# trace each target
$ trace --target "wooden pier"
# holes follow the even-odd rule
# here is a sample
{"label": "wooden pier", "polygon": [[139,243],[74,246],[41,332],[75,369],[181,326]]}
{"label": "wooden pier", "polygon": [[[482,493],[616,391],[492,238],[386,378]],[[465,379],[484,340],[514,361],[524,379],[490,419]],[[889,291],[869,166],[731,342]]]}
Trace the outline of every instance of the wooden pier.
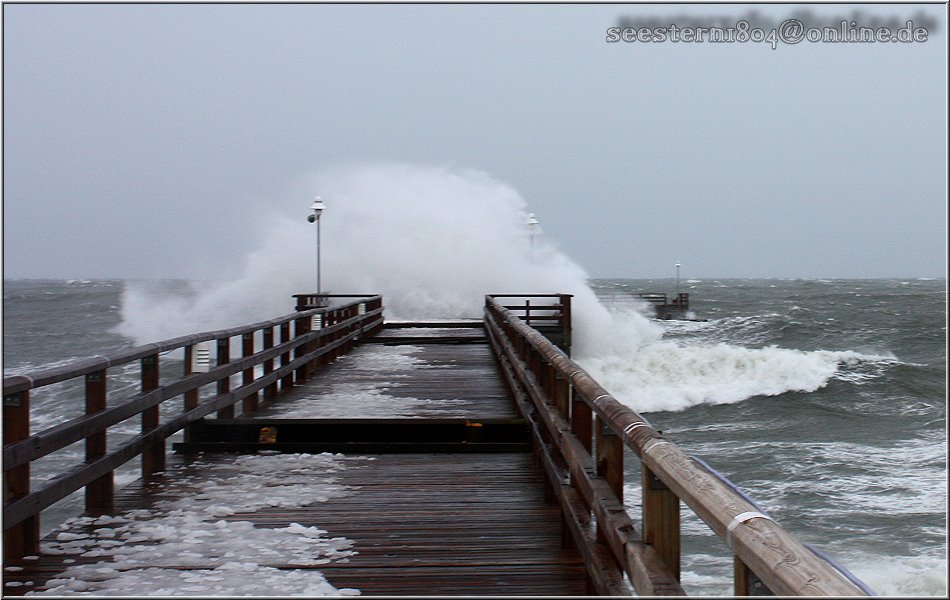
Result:
{"label": "wooden pier", "polygon": [[[87,515],[145,514],[161,502],[190,501],[184,484],[224,472],[241,479],[241,455],[293,456],[330,452],[343,464],[332,476],[348,493],[296,507],[264,507],[223,516],[225,522],[251,522],[255,528],[313,527],[352,543],[346,558],[314,561],[271,560],[265,565],[285,572],[317,568],[336,589],[357,589],[364,595],[685,595],[679,581],[679,514],[684,505],[696,513],[734,554],[736,595],[866,595],[859,584],[808,549],[723,480],[655,431],[646,420],[614,399],[571,359],[570,295],[487,295],[483,320],[386,323],[381,296],[329,297],[338,304],[316,308],[327,296],[300,294],[295,314],[230,330],[201,333],[4,380],[4,595],[46,590],[72,566],[110,561],[110,557],[44,552],[58,538],[84,538],[95,527],[87,521],[39,539],[38,514],[75,491],[84,489]],[[70,379],[84,382],[87,414],[39,432],[30,432],[30,391]],[[85,442],[85,459],[33,490],[30,484],[30,463],[79,442]],[[642,514],[631,517],[623,503],[624,454],[641,463]],[[108,394],[108,370],[130,363],[139,363],[141,391],[119,399]],[[107,430],[130,419],[140,419],[140,432],[113,448],[107,448]],[[114,469],[139,457],[142,479],[116,491]],[[207,572],[221,563],[209,555],[187,566],[143,563],[135,567]],[[185,362],[180,376],[160,378],[162,355],[181,350]],[[195,352],[210,341],[217,358],[207,372],[195,372]],[[181,402],[181,411],[160,413],[162,403]],[[271,589],[264,595],[296,595],[293,589]]]}

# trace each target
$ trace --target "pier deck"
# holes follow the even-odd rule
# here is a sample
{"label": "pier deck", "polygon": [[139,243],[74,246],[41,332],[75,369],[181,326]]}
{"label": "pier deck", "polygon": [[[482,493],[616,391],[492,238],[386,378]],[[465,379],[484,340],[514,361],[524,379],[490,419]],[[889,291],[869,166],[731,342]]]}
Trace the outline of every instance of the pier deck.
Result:
{"label": "pier deck", "polygon": [[[294,314],[225,330],[197,333],[5,378],[3,415],[4,527],[4,595],[48,590],[60,593],[198,595],[322,595],[335,592],[374,595],[685,595],[680,582],[680,511],[687,506],[733,554],[735,595],[869,596],[866,586],[793,537],[718,473],[693,458],[602,387],[571,358],[571,295],[489,294],[482,321],[384,323],[382,296],[299,294]],[[48,385],[79,383],[86,414],[31,432],[30,400],[42,401]],[[87,513],[41,539],[38,519],[43,511],[82,489]],[[640,511],[634,516],[624,502],[625,456],[639,466]],[[60,451],[67,468],[43,482],[30,477],[35,462]],[[139,391],[110,390],[109,373],[137,365],[141,384]],[[141,480],[116,491],[116,469],[136,459],[141,465]],[[168,360],[177,351],[185,360]]]}
{"label": "pier deck", "polygon": [[[363,595],[584,595],[585,587],[584,563],[576,549],[562,548],[559,507],[544,500],[543,475],[533,463],[528,435],[501,377],[480,323],[476,328],[388,328],[274,402],[265,405],[250,418],[210,420],[191,437],[208,440],[176,445],[190,453],[171,457],[167,471],[150,484],[136,482],[123,489],[115,498],[118,511],[152,511],[155,505],[181,500],[181,486],[175,480],[200,481],[211,467],[219,477],[223,468],[241,478],[240,466],[234,466],[235,451],[270,450],[344,451],[341,469],[333,472],[334,481],[348,490],[344,496],[298,508],[265,508],[225,516],[225,521],[249,521],[259,528],[318,527],[329,536],[350,539],[354,554],[308,568],[278,561],[261,564],[278,569],[317,568],[338,589],[359,589]],[[256,436],[262,426],[275,427],[278,441],[289,427],[305,435],[345,427],[371,431],[374,424],[384,427],[389,434],[355,443],[349,431],[336,441],[275,443],[266,445],[222,439],[215,430],[234,432],[242,427]],[[76,555],[43,555],[39,561],[26,561],[23,571],[5,572],[7,596],[43,590],[48,580],[64,576],[64,558],[77,560]],[[469,425],[459,431],[490,429],[493,423],[501,433],[486,441],[455,434],[460,421]],[[141,562],[137,569],[178,570],[159,557],[153,563]],[[205,564],[190,564],[189,570],[212,569],[222,562],[209,557]],[[294,596],[294,590],[272,589],[260,592]],[[48,548],[61,531],[53,531],[42,543]],[[81,563],[104,561],[110,557],[78,558]],[[362,448],[386,453],[364,454]],[[195,451],[204,451],[192,465]],[[407,428],[406,435],[391,430]],[[444,440],[439,448],[432,440]]]}

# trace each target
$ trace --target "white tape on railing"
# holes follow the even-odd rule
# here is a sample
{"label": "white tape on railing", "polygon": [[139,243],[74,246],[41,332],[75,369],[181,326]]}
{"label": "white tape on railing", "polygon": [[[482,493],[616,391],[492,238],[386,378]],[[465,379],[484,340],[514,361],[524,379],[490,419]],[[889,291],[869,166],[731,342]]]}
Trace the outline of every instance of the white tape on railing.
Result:
{"label": "white tape on railing", "polygon": [[727,527],[725,542],[727,546],[735,552],[735,548],[733,546],[733,531],[741,524],[754,518],[761,518],[771,521],[771,518],[761,512],[755,511],[749,511],[738,514],[734,517]]}

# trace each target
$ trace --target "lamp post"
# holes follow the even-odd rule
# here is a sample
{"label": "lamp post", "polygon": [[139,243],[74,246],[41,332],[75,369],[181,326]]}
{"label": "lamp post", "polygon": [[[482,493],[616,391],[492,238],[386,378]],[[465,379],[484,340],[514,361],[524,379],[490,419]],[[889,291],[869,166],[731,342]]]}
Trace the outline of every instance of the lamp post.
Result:
{"label": "lamp post", "polygon": [[680,268],[681,264],[678,260],[675,264],[676,270],[676,283],[677,299],[679,299],[680,289]]}
{"label": "lamp post", "polygon": [[533,248],[535,235],[537,234],[540,229],[539,222],[535,217],[534,213],[529,213],[527,223],[529,228],[530,250],[530,254],[532,259],[534,258],[533,254],[534,252]]}
{"label": "lamp post", "polygon": [[320,196],[316,196],[311,206],[312,214],[308,216],[308,221],[312,223],[316,222],[317,227],[316,240],[316,283],[317,287],[316,291],[318,295],[322,294],[321,285],[321,271],[320,248],[320,218],[322,213],[326,208],[325,204]]}

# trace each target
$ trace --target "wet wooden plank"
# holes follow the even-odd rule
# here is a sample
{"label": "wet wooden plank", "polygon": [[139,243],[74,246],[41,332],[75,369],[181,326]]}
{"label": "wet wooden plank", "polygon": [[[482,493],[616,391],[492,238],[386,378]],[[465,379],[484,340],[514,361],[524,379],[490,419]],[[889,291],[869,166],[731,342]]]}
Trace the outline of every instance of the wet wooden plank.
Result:
{"label": "wet wooden plank", "polygon": [[[541,475],[527,452],[443,453],[389,454],[346,458],[347,468],[333,475],[354,493],[331,501],[293,509],[265,509],[226,517],[232,521],[249,521],[260,528],[282,528],[294,523],[326,530],[330,536],[352,539],[358,554],[342,561],[305,568],[318,568],[336,588],[358,588],[366,595],[584,595],[585,569],[577,550],[562,548],[558,506],[545,503]],[[264,406],[251,417],[268,426],[289,417],[288,424],[306,425],[311,415],[332,426],[332,419],[346,419],[349,425],[371,417],[379,427],[381,414],[367,415],[367,399],[380,399],[396,422],[444,418],[443,428],[459,422],[520,420],[481,328],[397,328],[394,337],[410,344],[367,344],[316,372],[312,378]],[[114,515],[149,508],[175,497],[161,478],[198,476],[212,464],[217,477],[230,472],[240,478],[234,454],[203,454],[200,466],[188,467],[189,456],[169,457],[175,467],[152,484],[135,482],[116,494]],[[22,561],[4,573],[5,595],[19,595],[42,586],[69,565],[105,559],[40,554],[36,560]],[[467,340],[458,344],[432,343],[447,336]],[[204,567],[190,563],[180,567],[192,571]],[[278,568],[301,568],[290,564],[273,564]]]}
{"label": "wet wooden plank", "polygon": [[[340,473],[340,484],[358,486],[359,492],[335,502],[318,505],[307,511],[312,522],[334,534],[352,539],[359,554],[350,558],[348,563],[334,563],[321,569],[334,586],[359,588],[364,595],[407,594],[483,595],[488,594],[574,595],[584,593],[584,569],[577,552],[560,548],[559,514],[556,506],[544,503],[541,474],[534,468],[529,454],[460,455],[434,455],[380,455]],[[305,515],[263,511],[255,515],[261,524],[277,526],[286,518],[296,519]]]}
{"label": "wet wooden plank", "polygon": [[[407,345],[364,344],[316,373],[302,385],[294,387],[293,392],[261,407],[253,416],[263,418],[393,418],[397,417],[430,418],[447,417],[471,419],[504,418],[518,418],[518,412],[501,377],[497,363],[487,343],[465,344],[428,343],[421,339]],[[472,331],[483,337],[482,330],[459,328],[452,333]]]}
{"label": "wet wooden plank", "polygon": [[[352,540],[357,554],[344,560],[308,567],[319,569],[336,588],[358,588],[366,595],[583,595],[585,591],[584,565],[576,550],[562,548],[558,508],[544,502],[541,474],[533,465],[531,454],[389,454],[344,459],[346,467],[333,475],[352,491],[348,496],[293,509],[273,508],[227,516],[230,521],[252,521],[256,527],[318,526],[333,537],[341,536]],[[19,595],[31,590],[41,590],[45,582],[65,569],[64,559],[89,563],[103,559],[42,555],[38,560],[21,562],[22,570],[4,572],[5,595]],[[138,482],[129,485],[116,496],[116,515],[131,510],[146,509],[175,497],[168,486]],[[194,477],[212,466],[217,476],[241,476],[233,455],[202,455],[200,467],[187,467],[187,457],[171,456],[175,468],[162,477]],[[189,564],[186,568],[192,570],[214,566]],[[272,564],[279,568],[298,568],[289,564]]]}

